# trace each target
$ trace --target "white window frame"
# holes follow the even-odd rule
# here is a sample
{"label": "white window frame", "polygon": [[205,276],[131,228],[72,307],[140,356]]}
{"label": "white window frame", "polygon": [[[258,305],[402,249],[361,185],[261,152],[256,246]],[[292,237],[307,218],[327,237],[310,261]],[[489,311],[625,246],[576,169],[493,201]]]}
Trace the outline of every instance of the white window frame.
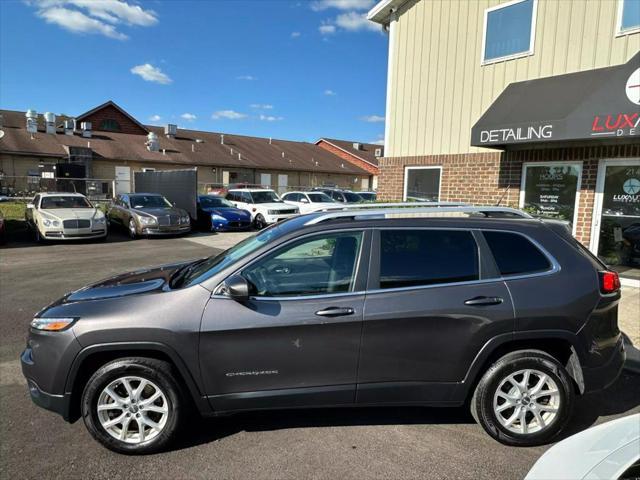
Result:
{"label": "white window frame", "polygon": [[443,170],[442,166],[405,166],[404,173],[403,199],[405,202],[407,199],[408,175],[410,170],[416,170],[435,169],[439,170],[438,196],[438,201],[441,201],[442,174],[442,170]]}
{"label": "white window frame", "polygon": [[488,17],[489,13],[504,8],[506,8],[528,0],[513,0],[508,2],[504,3],[485,9],[484,14],[484,21],[482,42],[481,55],[481,64],[482,66],[533,55],[534,53],[537,13],[537,6],[538,0],[533,0],[531,24],[531,31],[529,49],[526,51],[513,54],[501,57],[485,60],[486,37],[487,31]]}
{"label": "white window frame", "polygon": [[527,167],[544,166],[550,167],[559,166],[577,166],[579,173],[576,188],[576,194],[574,208],[574,216],[572,220],[572,234],[575,236],[577,228],[578,213],[580,197],[581,185],[583,170],[583,161],[551,161],[547,162],[524,162],[522,165],[522,169],[519,202],[519,208],[524,208],[525,200],[526,174]]}
{"label": "white window frame", "polygon": [[618,0],[617,16],[616,25],[616,32],[615,36],[617,37],[621,36],[628,35],[640,32],[640,25],[624,30],[622,28],[622,23],[624,6],[625,0]]}

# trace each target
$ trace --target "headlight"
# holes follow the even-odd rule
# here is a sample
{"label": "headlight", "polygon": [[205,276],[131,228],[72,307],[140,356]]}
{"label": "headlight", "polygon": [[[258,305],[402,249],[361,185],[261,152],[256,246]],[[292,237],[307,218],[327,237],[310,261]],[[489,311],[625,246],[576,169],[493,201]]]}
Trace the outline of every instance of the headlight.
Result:
{"label": "headlight", "polygon": [[45,318],[37,317],[32,320],[30,324],[32,328],[39,330],[48,331],[60,331],[64,330],[72,325],[77,319],[73,317],[57,317]]}
{"label": "headlight", "polygon": [[95,218],[94,221],[95,224],[104,224],[105,222],[105,217],[97,217],[99,218]]}
{"label": "headlight", "polygon": [[187,216],[183,216],[180,218],[180,222],[184,224],[189,224],[190,222],[190,218],[187,214]]}
{"label": "headlight", "polygon": [[214,221],[225,221],[227,220],[223,217],[219,215],[215,214],[211,214],[211,220]]}
{"label": "headlight", "polygon": [[138,216],[138,219],[142,225],[153,225],[157,223],[155,218],[150,216]]}
{"label": "headlight", "polygon": [[60,222],[57,220],[47,218],[43,218],[42,221],[43,225],[46,227],[52,227],[50,226],[56,227],[60,226]]}
{"label": "headlight", "polygon": [[267,213],[269,215],[275,215],[279,212],[276,210],[268,210]]}
{"label": "headlight", "polygon": [[294,211],[295,214],[298,214],[299,212],[299,208],[295,208]]}

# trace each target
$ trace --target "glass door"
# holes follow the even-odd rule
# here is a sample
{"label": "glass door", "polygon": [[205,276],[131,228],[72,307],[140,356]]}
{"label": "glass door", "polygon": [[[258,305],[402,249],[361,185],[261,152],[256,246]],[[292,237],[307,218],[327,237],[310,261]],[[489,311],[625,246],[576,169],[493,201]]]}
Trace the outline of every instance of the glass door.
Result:
{"label": "glass door", "polygon": [[624,278],[640,281],[640,159],[635,160],[606,160],[600,165],[596,190],[596,205],[594,211],[594,221],[592,250],[597,253],[598,257],[615,270]]}

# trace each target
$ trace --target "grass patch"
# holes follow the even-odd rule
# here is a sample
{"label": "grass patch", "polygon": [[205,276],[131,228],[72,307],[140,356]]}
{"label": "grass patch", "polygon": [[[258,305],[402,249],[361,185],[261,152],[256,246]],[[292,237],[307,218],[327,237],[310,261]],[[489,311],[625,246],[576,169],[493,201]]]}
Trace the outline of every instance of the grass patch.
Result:
{"label": "grass patch", "polygon": [[5,219],[6,221],[13,220],[25,220],[26,203],[22,202],[0,202],[0,211]]}

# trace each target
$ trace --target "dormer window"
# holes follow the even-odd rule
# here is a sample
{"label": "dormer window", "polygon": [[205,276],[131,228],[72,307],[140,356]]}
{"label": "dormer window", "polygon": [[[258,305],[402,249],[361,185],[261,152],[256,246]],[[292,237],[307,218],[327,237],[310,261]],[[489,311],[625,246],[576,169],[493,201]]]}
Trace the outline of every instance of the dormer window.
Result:
{"label": "dormer window", "polygon": [[100,124],[100,130],[105,131],[120,132],[121,130],[120,124],[115,120],[113,119],[104,119]]}

